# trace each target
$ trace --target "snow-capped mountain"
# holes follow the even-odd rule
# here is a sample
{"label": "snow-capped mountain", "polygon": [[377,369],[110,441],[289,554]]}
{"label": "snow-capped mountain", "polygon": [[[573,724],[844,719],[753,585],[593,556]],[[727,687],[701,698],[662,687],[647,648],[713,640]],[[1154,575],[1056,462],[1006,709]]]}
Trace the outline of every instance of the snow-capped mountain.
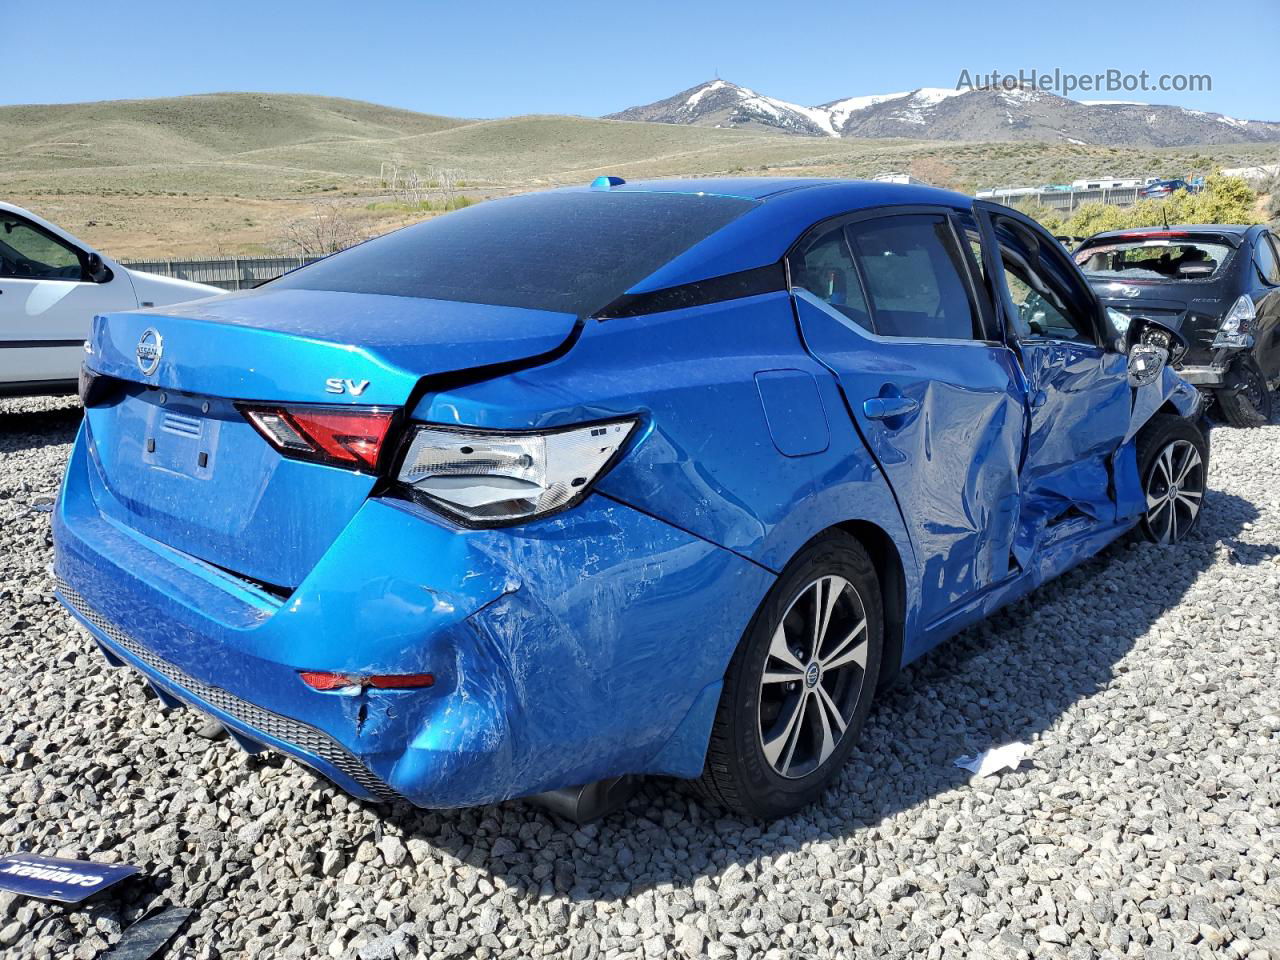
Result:
{"label": "snow-capped mountain", "polygon": [[808,136],[982,141],[1025,140],[1111,145],[1175,146],[1200,144],[1280,141],[1280,123],[1246,120],[1179,107],[1127,101],[1076,101],[1037,89],[991,90],[964,90],[925,88],[904,92],[847,98],[809,107],[770,97],[718,78],[660,101],[610,115],[610,119],[740,128],[761,128]]}
{"label": "snow-capped mountain", "polygon": [[816,136],[840,136],[833,125],[830,112],[822,107],[810,108],[758,94],[750,89],[717,79],[649,105],[629,108],[608,118],[615,119],[699,125],[703,126],[766,127],[791,133]]}

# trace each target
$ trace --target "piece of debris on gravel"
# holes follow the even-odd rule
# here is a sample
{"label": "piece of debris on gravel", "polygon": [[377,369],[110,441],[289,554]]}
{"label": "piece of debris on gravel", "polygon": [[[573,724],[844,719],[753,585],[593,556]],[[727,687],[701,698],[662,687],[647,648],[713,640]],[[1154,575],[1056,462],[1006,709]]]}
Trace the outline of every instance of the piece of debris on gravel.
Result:
{"label": "piece of debris on gravel", "polygon": [[[1218,957],[1280,960],[1280,427],[1215,431],[1205,521],[1189,542],[1171,549],[1125,541],[923,659],[882,697],[842,778],[818,806],[772,825],[743,822],[700,804],[683,784],[647,782],[625,810],[591,826],[569,826],[524,803],[442,812],[362,806],[291,761],[247,757],[227,739],[207,740],[206,720],[192,711],[165,713],[134,673],[111,669],[52,597],[49,513],[31,509],[54,496],[80,414],[73,401],[7,401],[0,405],[0,626],[0,853],[26,852],[138,864],[144,875],[75,909],[0,895],[0,954],[7,958],[95,958],[141,917],[171,905],[196,911],[165,956],[187,958],[704,957]],[[1031,762],[991,778],[972,777],[952,760],[1015,741],[1031,743]]]}

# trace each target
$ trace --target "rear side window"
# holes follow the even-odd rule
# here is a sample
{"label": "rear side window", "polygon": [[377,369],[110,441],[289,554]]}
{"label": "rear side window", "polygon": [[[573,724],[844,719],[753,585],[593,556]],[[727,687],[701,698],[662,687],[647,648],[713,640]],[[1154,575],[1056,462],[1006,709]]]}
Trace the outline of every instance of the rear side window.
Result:
{"label": "rear side window", "polygon": [[837,227],[817,236],[793,253],[789,262],[792,286],[805,289],[863,328],[874,332],[866,302],[843,228]]}
{"label": "rear side window", "polygon": [[846,231],[871,307],[876,332],[880,335],[924,339],[981,340],[983,335],[966,280],[963,257],[946,217],[915,215],[852,223]]}
{"label": "rear side window", "polygon": [[1280,284],[1280,263],[1266,233],[1259,235],[1257,242],[1257,260],[1260,271],[1270,284]]}
{"label": "rear side window", "polygon": [[491,201],[438,217],[346,250],[274,281],[272,287],[406,296],[537,309],[587,316],[600,309],[683,252],[753,208],[757,201],[724,196],[628,192],[557,191],[531,194]]}

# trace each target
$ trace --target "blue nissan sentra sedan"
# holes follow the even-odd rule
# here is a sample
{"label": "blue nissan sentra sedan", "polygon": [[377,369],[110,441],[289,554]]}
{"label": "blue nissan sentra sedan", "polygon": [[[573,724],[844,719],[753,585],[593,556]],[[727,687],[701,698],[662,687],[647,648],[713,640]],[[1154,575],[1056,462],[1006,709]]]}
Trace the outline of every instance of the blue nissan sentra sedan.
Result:
{"label": "blue nissan sentra sedan", "polygon": [[138,669],[167,704],[186,703],[217,718],[245,748],[286,751],[358,797],[451,808],[537,794],[579,816],[605,809],[632,774],[698,778],[710,797],[747,816],[778,817],[815,799],[848,757],[880,686],[931,647],[1132,531],[1171,544],[1195,529],[1205,491],[1208,454],[1195,391],[1173,372],[1178,336],[1150,320],[1107,312],[1054,237],[1017,212],[932,188],[851,181],[740,179],[630,183],[603,177],[593,185],[491,201],[378,238],[249,291],[178,307],[96,317],[80,387],[86,411],[55,513],[57,592],[114,662]]}

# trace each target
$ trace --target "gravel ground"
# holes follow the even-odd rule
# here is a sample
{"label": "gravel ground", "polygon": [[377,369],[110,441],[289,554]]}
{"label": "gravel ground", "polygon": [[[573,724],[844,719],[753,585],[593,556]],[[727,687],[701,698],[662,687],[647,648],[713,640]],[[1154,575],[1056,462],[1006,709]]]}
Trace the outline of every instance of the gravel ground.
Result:
{"label": "gravel ground", "polygon": [[[196,735],[203,721],[190,710],[165,714],[134,674],[111,670],[51,598],[48,512],[79,414],[64,401],[7,401],[0,416],[0,628],[0,850],[92,857],[140,864],[146,875],[73,910],[0,895],[0,956],[94,958],[147,910],[171,903],[198,911],[168,957],[790,957],[1239,957],[1280,960],[1280,686],[1277,682],[1280,586],[1280,425],[1252,431],[1216,430],[1206,520],[1193,540],[1174,550],[1125,542],[923,660],[881,701],[839,785],[815,808],[767,827],[733,820],[700,804],[681,783],[649,782],[624,812],[576,830],[521,802],[451,813],[364,807],[288,760],[254,758]],[[1017,771],[978,781],[951,765],[955,757],[1012,740],[1032,742],[1032,759]]]}

